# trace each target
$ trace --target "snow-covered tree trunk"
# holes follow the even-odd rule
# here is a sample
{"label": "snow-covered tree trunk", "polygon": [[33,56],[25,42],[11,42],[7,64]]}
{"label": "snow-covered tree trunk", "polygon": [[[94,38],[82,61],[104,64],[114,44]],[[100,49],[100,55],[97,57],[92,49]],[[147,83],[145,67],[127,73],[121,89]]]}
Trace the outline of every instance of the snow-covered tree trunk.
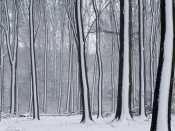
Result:
{"label": "snow-covered tree trunk", "polygon": [[153,103],[154,93],[154,76],[153,61],[154,61],[153,54],[153,41],[154,27],[154,22],[155,24],[154,19],[154,14],[152,4],[153,2],[150,3],[151,7],[151,15],[152,13],[151,28],[150,39],[149,43],[150,55],[150,80],[151,94],[151,102],[150,100],[151,104],[151,109],[149,110],[152,110]]}
{"label": "snow-covered tree trunk", "polygon": [[[136,66],[133,66],[132,72],[133,74],[133,86],[132,91],[133,89],[132,93],[133,91],[133,108],[135,108],[136,103],[135,98],[136,100]],[[133,61],[133,65],[137,64],[136,63],[134,59]],[[133,58],[134,56],[134,49],[133,51]]]}
{"label": "snow-covered tree trunk", "polygon": [[140,62],[139,69],[140,84],[139,97],[139,114],[142,119],[146,119],[145,104],[145,66],[144,49],[145,51],[144,46],[144,29],[143,25],[144,27],[143,20],[144,22],[143,15],[143,2],[142,0],[138,0],[138,6],[140,7],[138,7],[139,27],[139,56],[140,54],[139,59],[139,64]]}
{"label": "snow-covered tree trunk", "polygon": [[47,52],[48,38],[48,30],[46,25],[45,31],[46,29],[45,34],[45,38],[46,36],[45,40],[45,44],[44,59],[44,100],[43,105],[44,103],[43,108],[43,112],[46,113],[47,111]]}
{"label": "snow-covered tree trunk", "polygon": [[86,63],[85,56],[85,47],[84,34],[83,30],[82,15],[82,10],[81,12],[82,4],[82,0],[76,0],[75,7],[75,11],[76,11],[75,15],[76,19],[77,35],[79,47],[78,48],[78,53],[79,61],[80,67],[79,65],[80,71],[80,76],[81,88],[82,102],[83,112],[82,116],[83,115],[81,122],[85,123],[87,122],[91,122],[92,120],[90,108],[89,93],[89,89],[87,75]]}
{"label": "snow-covered tree trunk", "polygon": [[33,13],[34,15],[33,11],[34,7],[34,0],[30,0],[29,13],[29,20],[30,36],[30,47],[31,63],[31,67],[32,83],[32,97],[33,101],[32,99],[33,103],[32,101],[33,105],[33,119],[39,119],[37,120],[41,119],[39,117],[39,109],[38,98],[37,83],[36,67],[35,51],[34,42],[34,18]]}
{"label": "snow-covered tree trunk", "polygon": [[12,79],[11,84],[12,88],[11,89],[11,103],[10,106],[11,104],[10,113],[12,114],[16,114],[16,103],[17,105],[16,100],[16,69],[15,64],[12,64],[11,71],[11,75]]}
{"label": "snow-covered tree trunk", "polygon": [[171,114],[170,110],[171,100],[171,90],[172,86],[170,86],[171,75],[173,56],[173,51],[174,47],[173,38],[174,40],[173,31],[173,11],[172,9],[173,5],[172,0],[161,0],[160,2],[161,16],[161,37],[160,52],[158,69],[157,74],[156,86],[154,95],[153,110],[153,114],[151,127],[151,131],[171,131],[171,120],[170,118]]}
{"label": "snow-covered tree trunk", "polygon": [[[150,42],[149,49],[150,47],[150,80],[151,94],[151,107],[152,105],[153,103],[154,91],[153,76],[153,62],[152,49],[152,42]],[[153,40],[149,40],[151,41],[152,41]],[[151,34],[152,34],[152,33],[151,32]],[[151,37],[151,36],[150,35],[150,37]],[[152,109],[153,108],[151,108],[151,109]]]}
{"label": "snow-covered tree trunk", "polygon": [[119,67],[118,82],[118,88],[117,103],[117,108],[116,112],[115,119],[118,119],[119,120],[121,116],[122,108],[122,95],[123,79],[123,59],[124,47],[124,43],[123,45],[124,41],[124,12],[123,14],[124,8],[124,1],[120,1],[120,11],[121,9],[120,14],[120,42],[119,57]]}
{"label": "snow-covered tree trunk", "polygon": [[3,111],[4,105],[4,58],[5,54],[4,56],[3,42],[1,38],[0,44],[1,42],[0,49],[0,110]]}
{"label": "snow-covered tree trunk", "polygon": [[[62,16],[60,24],[61,28],[61,33],[60,48],[60,55],[59,53],[60,57],[60,64],[59,75],[60,73],[59,82],[59,95],[58,102],[57,113],[59,113],[60,115],[61,111],[62,99],[62,84],[63,70],[63,48],[64,40],[64,36],[65,22],[64,24],[65,20],[65,16],[62,15],[61,18]],[[62,12],[65,12],[64,9],[65,8],[62,8]]]}
{"label": "snow-covered tree trunk", "polygon": [[134,88],[133,83],[133,79],[132,81],[133,75],[132,76],[133,69],[132,71],[133,67],[133,62],[132,64],[133,58],[133,49],[132,36],[132,32],[133,28],[132,23],[132,16],[133,18],[132,12],[133,14],[132,9],[132,2],[133,1],[129,0],[128,4],[129,8],[128,6],[129,10],[128,8],[129,12],[128,17],[129,26],[128,24],[128,35],[129,33],[128,38],[128,49],[129,47],[128,51],[129,57],[128,56],[129,62],[129,111],[132,118],[131,106],[132,108],[132,91]]}
{"label": "snow-covered tree trunk", "polygon": [[5,13],[6,19],[7,29],[5,29],[6,33],[6,43],[9,57],[11,70],[11,83],[10,106],[10,113],[12,114],[16,114],[17,106],[17,100],[16,87],[17,89],[16,84],[16,75],[17,63],[17,59],[18,43],[18,23],[19,7],[19,1],[17,0],[14,1],[15,6],[14,9],[14,14],[15,12],[14,18],[15,16],[14,21],[14,39],[13,44],[14,48],[12,50],[11,43],[12,45],[11,40],[10,28],[11,29],[10,23],[11,25],[10,20],[10,18],[8,8],[7,0],[5,0],[5,5],[4,3],[5,9]]}
{"label": "snow-covered tree trunk", "polygon": [[44,7],[44,17],[45,31],[45,40],[44,55],[44,97],[43,108],[43,112],[46,113],[47,113],[47,56],[48,52],[47,54],[48,46],[48,31],[47,22],[46,7],[46,2],[45,0],[43,5]]}
{"label": "snow-covered tree trunk", "polygon": [[129,1],[127,0],[123,0],[125,1],[120,1],[120,38],[120,53],[119,62],[120,60],[119,67],[119,75],[118,96],[117,111],[115,117],[115,119],[122,121],[126,121],[126,120],[130,121],[131,119],[129,103]]}
{"label": "snow-covered tree trunk", "polygon": [[103,75],[102,60],[101,56],[100,43],[100,24],[99,11],[97,7],[97,5],[96,0],[93,0],[93,6],[96,17],[96,50],[98,70],[99,77],[98,78],[98,111],[97,118],[101,118],[102,116],[102,91],[103,79]]}
{"label": "snow-covered tree trunk", "polygon": [[32,84],[33,86],[32,82],[32,78],[31,76],[30,85],[30,96],[29,107],[28,111],[31,115],[32,113],[32,99],[33,101],[32,96]]}
{"label": "snow-covered tree trunk", "polygon": [[[112,111],[115,111],[115,84],[114,75],[115,67],[114,69],[115,55],[115,37],[116,36],[112,35],[112,51],[111,58],[112,56],[111,61],[111,80],[112,94]],[[115,14],[113,2],[111,5],[110,3],[110,18],[111,30],[115,30],[116,29],[115,24],[116,26],[115,16],[114,16]]]}
{"label": "snow-covered tree trunk", "polygon": [[[3,29],[1,28],[1,24],[0,26],[0,72],[1,70],[1,57],[3,53],[1,49],[3,45],[2,43],[3,43],[2,39],[3,37],[3,33],[2,35]],[[0,4],[0,23],[2,23],[2,1]],[[3,88],[0,88],[0,103],[1,101],[1,89]],[[0,78],[0,85],[1,85],[1,76]],[[1,105],[0,104],[0,106],[1,106]],[[0,86],[0,87],[1,87],[1,86]]]}
{"label": "snow-covered tree trunk", "polygon": [[[4,56],[5,58],[4,49],[4,38],[3,40],[4,36],[4,29],[1,28],[0,31],[0,112],[2,112],[4,107],[3,108],[4,103],[3,105],[4,101]],[[0,5],[1,6],[0,11],[0,21],[2,24],[3,19],[2,21],[2,1]]]}
{"label": "snow-covered tree trunk", "polygon": [[72,70],[73,66],[72,68],[73,62],[72,58],[73,56],[73,47],[72,38],[72,34],[70,25],[70,21],[69,23],[69,67],[68,82],[68,89],[67,94],[66,109],[66,113],[69,113],[70,107],[70,97],[73,91],[72,88],[74,87],[70,84],[73,84],[71,83],[72,81],[72,72],[73,68]]}
{"label": "snow-covered tree trunk", "polygon": [[80,97],[79,96],[80,92],[79,81],[79,69],[78,62],[76,62],[76,102],[77,112],[78,112],[80,108],[79,109],[80,102],[79,104],[80,99],[79,101]]}
{"label": "snow-covered tree trunk", "polygon": [[93,82],[91,94],[91,111],[93,114],[94,110],[94,101],[95,89],[96,81],[97,67],[97,57],[95,53],[94,67],[93,76]]}

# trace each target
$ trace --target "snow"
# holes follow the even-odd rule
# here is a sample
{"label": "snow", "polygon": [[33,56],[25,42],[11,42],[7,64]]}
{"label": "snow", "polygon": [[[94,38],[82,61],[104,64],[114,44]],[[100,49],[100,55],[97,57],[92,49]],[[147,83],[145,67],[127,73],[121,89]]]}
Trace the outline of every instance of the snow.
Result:
{"label": "snow", "polygon": [[[41,120],[32,120],[32,118],[30,117],[25,117],[21,118],[17,117],[2,119],[2,121],[0,123],[0,131],[59,131],[85,131],[132,131],[149,131],[150,129],[151,120],[147,121],[142,121],[138,118],[136,118],[131,122],[129,123],[125,121],[126,122],[115,121],[111,123],[112,119],[113,119],[114,115],[111,116],[107,118],[101,119],[97,119],[96,116],[93,116],[94,123],[89,124],[84,124],[80,123],[81,117],[81,115],[76,115],[72,116],[40,116]],[[172,130],[172,131],[175,130],[175,125],[171,124],[173,125]],[[175,117],[173,117],[173,119],[172,123],[174,123],[175,121]]]}

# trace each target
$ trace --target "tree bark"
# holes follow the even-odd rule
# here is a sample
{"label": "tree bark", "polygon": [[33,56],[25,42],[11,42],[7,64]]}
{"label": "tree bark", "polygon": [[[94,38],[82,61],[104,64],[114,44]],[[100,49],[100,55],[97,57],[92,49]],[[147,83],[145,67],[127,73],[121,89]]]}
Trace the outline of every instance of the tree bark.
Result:
{"label": "tree bark", "polygon": [[160,50],[159,63],[158,67],[156,85],[154,95],[153,109],[153,113],[151,127],[151,131],[171,131],[170,118],[171,113],[170,110],[171,100],[172,94],[172,87],[170,84],[171,78],[173,74],[172,72],[173,58],[172,60],[174,45],[173,41],[174,37],[173,34],[174,30],[173,25],[173,13],[172,6],[173,8],[172,0],[161,0],[160,2],[161,16],[161,37]]}
{"label": "tree bark", "polygon": [[129,2],[128,0],[120,1],[120,42],[119,67],[119,76],[118,93],[118,98],[117,109],[115,117],[115,119],[123,121],[127,120],[130,121],[131,119],[130,109],[129,102],[129,92],[130,88],[129,83],[129,46]]}
{"label": "tree bark", "polygon": [[146,119],[145,116],[146,118],[145,105],[145,66],[144,51],[145,50],[144,47],[144,27],[143,20],[144,22],[143,17],[143,2],[142,0],[138,0],[138,15],[139,19],[138,17],[139,25],[139,65],[140,63],[139,67],[139,71],[140,83],[139,98],[139,114],[142,119]]}
{"label": "tree bark", "polygon": [[34,18],[33,14],[34,4],[34,0],[30,0],[29,13],[29,19],[30,35],[30,47],[31,63],[31,67],[32,83],[32,99],[33,103],[32,101],[33,105],[33,119],[37,119],[37,120],[41,119],[39,117],[39,107],[38,98],[37,83],[36,67],[35,49],[34,36]]}
{"label": "tree bark", "polygon": [[10,41],[11,39],[10,34],[11,36],[10,31],[11,27],[10,26],[10,21],[8,7],[7,0],[5,0],[5,12],[7,28],[5,31],[6,31],[6,43],[9,57],[11,70],[11,84],[10,101],[10,113],[12,114],[16,114],[17,108],[17,93],[16,80],[17,60],[18,44],[18,23],[19,7],[19,1],[17,0],[14,1],[15,6],[14,9],[15,14],[14,27],[14,39],[13,43],[14,47],[12,50],[11,45],[11,41]]}
{"label": "tree bark", "polygon": [[93,6],[96,17],[96,51],[97,59],[98,73],[99,77],[98,75],[98,111],[97,118],[101,118],[102,116],[102,93],[103,79],[103,75],[102,60],[101,56],[100,43],[100,24],[99,11],[97,7],[96,0],[93,0]]}
{"label": "tree bark", "polygon": [[87,72],[85,56],[85,47],[84,34],[83,30],[82,15],[82,10],[81,12],[82,4],[82,0],[76,0],[75,7],[76,26],[77,30],[78,45],[78,56],[80,72],[80,79],[82,102],[83,111],[81,123],[82,121],[83,123],[92,121],[91,113],[90,108],[89,93],[89,89],[87,76]]}

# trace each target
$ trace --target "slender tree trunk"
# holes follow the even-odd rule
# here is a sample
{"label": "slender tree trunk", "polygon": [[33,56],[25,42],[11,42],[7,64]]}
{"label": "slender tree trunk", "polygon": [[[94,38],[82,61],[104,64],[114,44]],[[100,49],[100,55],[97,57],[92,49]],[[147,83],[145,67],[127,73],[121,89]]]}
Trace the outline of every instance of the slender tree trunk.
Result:
{"label": "slender tree trunk", "polygon": [[15,14],[14,27],[14,39],[13,43],[14,41],[14,46],[13,50],[11,49],[10,34],[10,21],[8,7],[7,0],[5,0],[5,13],[6,17],[7,29],[5,30],[6,32],[6,43],[9,57],[11,69],[11,85],[10,102],[10,113],[12,114],[16,114],[17,106],[17,96],[16,87],[17,89],[16,84],[16,75],[17,63],[17,59],[18,43],[18,22],[19,6],[19,1],[17,0],[14,1],[15,6],[14,9]]}
{"label": "slender tree trunk", "polygon": [[[4,107],[3,104],[4,106],[4,56],[5,58],[4,51],[4,38],[3,40],[4,36],[4,31],[1,27],[0,32],[0,112],[2,112]],[[0,14],[0,21],[2,24],[3,19],[2,21],[3,18],[2,13],[3,12],[2,7],[2,1],[1,3],[0,7],[1,5]]]}
{"label": "slender tree trunk", "polygon": [[30,99],[28,112],[31,114],[32,114],[32,103],[33,105],[32,100],[32,84],[33,86],[32,82],[32,78],[31,76],[30,87]]}
{"label": "slender tree trunk", "polygon": [[129,0],[128,4],[129,8],[128,6],[129,10],[128,8],[129,13],[128,16],[129,14],[128,19],[128,27],[129,25],[128,30],[128,36],[129,34],[128,39],[128,49],[129,47],[128,52],[129,57],[128,55],[129,63],[128,67],[129,69],[129,111],[131,118],[132,116],[131,108],[132,106],[132,90],[134,89],[132,81],[132,71],[133,73],[132,69],[134,68],[132,68],[133,64],[132,66],[133,57],[132,52],[133,54],[132,48],[133,50],[132,39],[132,27],[133,29],[132,24],[132,2],[133,1]]}
{"label": "slender tree trunk", "polygon": [[[111,79],[112,93],[112,111],[115,111],[115,87],[114,72],[115,70],[114,69],[115,55],[115,38],[113,34],[112,36],[112,52],[111,57],[112,55],[111,64]],[[115,18],[114,14],[115,16],[114,12],[114,8],[112,4],[110,4],[110,11],[111,13],[110,18],[111,30],[117,29],[115,27],[115,23],[113,22],[117,22],[113,19],[115,19],[114,16]]]}
{"label": "slender tree trunk", "polygon": [[125,1],[120,1],[120,44],[119,68],[119,76],[118,93],[118,98],[117,109],[115,117],[115,119],[123,121],[127,120],[130,121],[131,119],[130,109],[129,102],[129,89],[130,91],[129,82],[129,1],[127,0],[123,0]]}
{"label": "slender tree trunk", "polygon": [[39,117],[39,107],[38,98],[37,83],[36,67],[35,51],[35,49],[34,44],[35,46],[34,39],[34,18],[33,14],[34,4],[34,0],[30,0],[29,13],[29,19],[30,35],[30,49],[31,61],[31,65],[32,81],[32,97],[33,101],[32,99],[33,103],[32,101],[33,105],[33,119],[37,119],[37,120],[41,119]]}
{"label": "slender tree trunk", "polygon": [[145,79],[145,73],[144,68],[145,68],[144,64],[145,66],[144,60],[145,62],[144,57],[144,36],[143,31],[144,33],[143,26],[144,26],[143,23],[143,3],[142,3],[143,1],[142,0],[138,0],[138,7],[139,5],[138,10],[139,8],[138,12],[139,20],[138,19],[139,23],[139,63],[140,61],[139,67],[139,71],[140,83],[139,98],[139,115],[140,115],[142,119],[146,119],[145,116],[146,118],[145,105],[145,81],[144,83]]}
{"label": "slender tree trunk", "polygon": [[[152,8],[154,7],[151,6],[151,11],[152,16],[151,27],[150,39],[149,43],[150,55],[150,80],[151,94],[151,102],[150,100],[151,104],[151,107],[150,105],[151,109],[149,110],[152,110],[153,103],[154,93],[154,78],[153,73],[154,75],[153,66],[153,41],[152,43],[153,39],[154,25],[154,18],[153,20],[154,16],[153,9]],[[153,5],[152,4],[150,1],[150,5]]]}
{"label": "slender tree trunk", "polygon": [[2,38],[0,42],[1,42],[0,49],[0,59],[1,57],[0,64],[0,88],[1,86],[0,91],[0,98],[1,96],[0,101],[0,110],[3,111],[4,109],[4,56],[5,58],[4,54],[3,43],[3,37],[2,39],[3,35],[3,30],[2,32],[2,36],[0,36]]}
{"label": "slender tree trunk", "polygon": [[45,0],[43,5],[44,7],[44,17],[45,31],[45,40],[44,55],[44,93],[43,108],[43,112],[46,113],[47,113],[47,61],[48,47],[48,31],[47,20],[47,16],[46,12],[47,14],[46,9],[46,2]]}
{"label": "slender tree trunk", "polygon": [[[61,25],[61,34],[60,49],[60,71],[59,86],[59,95],[58,104],[57,111],[60,115],[61,111],[61,105],[62,103],[61,104],[62,100],[62,83],[63,69],[63,60],[62,62],[63,58],[63,51],[64,37],[64,31],[65,23],[64,25],[65,19],[65,18],[63,15],[62,18],[60,25]],[[63,11],[64,13],[64,8]]]}
{"label": "slender tree trunk", "polygon": [[83,87],[81,87],[82,103],[83,111],[81,123],[82,121],[83,123],[92,121],[91,113],[90,108],[89,93],[89,89],[87,75],[86,63],[85,56],[85,45],[83,29],[82,16],[82,10],[81,12],[82,4],[82,0],[76,0],[75,7],[76,24],[77,30],[77,35],[79,47],[78,48],[78,52],[79,66],[81,75],[80,80],[81,84],[79,84]]}
{"label": "slender tree trunk", "polygon": [[12,109],[11,113],[14,114],[16,114],[17,108],[17,103],[18,105],[17,100],[17,60],[18,44],[18,15],[19,13],[18,0],[15,0],[15,26],[14,33],[15,31],[14,46],[13,58],[12,65],[12,75],[11,73],[12,77],[12,106],[11,110]]}
{"label": "slender tree trunk", "polygon": [[93,5],[94,11],[96,15],[96,53],[97,57],[98,73],[99,74],[98,79],[98,111],[97,118],[101,118],[102,116],[102,93],[103,79],[103,75],[102,60],[101,56],[100,43],[100,21],[99,14],[99,10],[97,9],[96,0],[93,0]]}
{"label": "slender tree trunk", "polygon": [[43,105],[44,103],[43,108],[43,112],[46,113],[47,113],[47,53],[48,39],[48,30],[46,25],[45,32],[45,37],[46,37],[45,41],[45,45],[44,58],[44,102]]}
{"label": "slender tree trunk", "polygon": [[79,96],[80,92],[79,81],[79,69],[78,62],[76,62],[76,86],[77,84],[76,89],[76,94],[77,100],[76,98],[77,103],[76,101],[77,107],[77,111],[79,111],[80,107],[79,109],[80,102],[79,104],[80,99],[79,101],[80,97]]}
{"label": "slender tree trunk", "polygon": [[67,98],[66,109],[66,113],[69,113],[70,107],[70,97],[73,91],[72,88],[74,87],[71,85],[72,83],[71,84],[72,80],[72,73],[73,59],[72,61],[73,53],[73,47],[72,38],[72,34],[70,26],[70,21],[69,23],[69,67],[68,82],[68,87]]}
{"label": "slender tree trunk", "polygon": [[94,111],[94,101],[95,89],[96,81],[97,67],[97,57],[95,53],[94,67],[93,78],[92,94],[91,99],[91,110],[92,114]]}

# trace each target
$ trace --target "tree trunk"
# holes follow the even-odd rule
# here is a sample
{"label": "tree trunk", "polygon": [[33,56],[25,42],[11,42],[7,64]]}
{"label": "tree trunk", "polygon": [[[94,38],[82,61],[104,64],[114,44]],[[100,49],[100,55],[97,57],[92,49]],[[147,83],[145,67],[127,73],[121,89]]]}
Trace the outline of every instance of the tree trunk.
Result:
{"label": "tree trunk", "polygon": [[45,37],[46,37],[45,41],[45,45],[44,58],[44,100],[43,105],[44,103],[43,108],[43,112],[46,113],[47,113],[47,52],[48,38],[48,30],[46,25],[45,31],[46,29],[45,33]]}
{"label": "tree trunk", "polygon": [[33,105],[32,100],[32,84],[33,86],[32,82],[32,78],[31,76],[30,85],[30,99],[28,112],[31,114],[32,114],[32,103]]}
{"label": "tree trunk", "polygon": [[11,108],[10,113],[12,114],[16,114],[16,109],[17,111],[16,104],[17,104],[16,101],[16,66],[14,65],[17,65],[13,63],[11,66],[11,78],[12,76],[11,81],[12,79],[11,84],[11,106],[10,110]]}
{"label": "tree trunk", "polygon": [[[62,62],[63,58],[63,51],[64,37],[64,32],[65,22],[65,18],[63,15],[62,18],[60,25],[61,25],[61,34],[60,49],[60,70],[59,85],[59,97],[58,102],[57,113],[59,113],[60,115],[61,111],[62,97],[62,84],[63,70],[63,60]],[[62,9],[63,11],[64,13],[64,9]]]}
{"label": "tree trunk", "polygon": [[16,84],[16,75],[17,63],[17,59],[18,43],[18,23],[19,7],[19,1],[17,0],[14,1],[15,6],[14,9],[15,14],[14,27],[14,42],[13,40],[14,44],[14,48],[12,50],[10,40],[11,40],[10,35],[10,20],[8,8],[7,0],[5,0],[5,14],[6,18],[7,28],[5,31],[6,31],[6,43],[9,57],[11,69],[11,84],[10,101],[10,113],[12,114],[16,114],[17,106],[17,99],[16,94],[17,96],[16,87],[17,89]]}
{"label": "tree trunk", "polygon": [[102,60],[101,56],[100,43],[100,21],[99,14],[99,10],[97,9],[96,0],[93,0],[93,6],[96,17],[96,53],[97,57],[98,73],[99,77],[98,75],[98,111],[97,118],[101,118],[102,116],[102,91],[103,79],[103,75]]}
{"label": "tree trunk", "polygon": [[[114,70],[115,55],[115,38],[113,34],[112,36],[112,51],[111,58],[112,56],[111,63],[111,80],[112,94],[112,111],[115,111],[115,85],[114,74],[115,68]],[[111,30],[114,31],[115,31],[116,27],[115,29],[115,22],[117,22],[113,19],[115,19],[114,16],[115,18],[114,14],[115,16],[114,9],[114,8],[112,4],[110,4],[110,14],[111,12],[110,18]]]}
{"label": "tree trunk", "polygon": [[96,81],[97,67],[97,57],[95,53],[94,67],[93,76],[93,84],[92,89],[91,102],[91,111],[93,114],[94,110],[94,101],[95,89]]}
{"label": "tree trunk", "polygon": [[82,121],[83,123],[92,121],[91,113],[90,108],[89,93],[89,89],[87,75],[86,63],[85,56],[85,45],[83,29],[82,17],[82,13],[81,9],[82,5],[82,0],[76,0],[75,9],[76,13],[75,14],[76,19],[77,35],[79,47],[78,48],[79,65],[81,76],[80,79],[81,85],[80,83],[81,87],[82,85],[81,90],[82,101],[83,111],[81,123]]}
{"label": "tree trunk", "polygon": [[29,13],[29,19],[30,35],[30,47],[31,63],[31,67],[32,83],[32,97],[33,101],[32,99],[33,103],[32,101],[33,105],[33,119],[37,119],[37,120],[41,119],[39,117],[39,107],[38,98],[37,83],[36,67],[35,51],[34,42],[34,19],[33,12],[34,6],[33,8],[34,4],[34,0],[30,0]]}
{"label": "tree trunk", "polygon": [[162,0],[160,1],[161,19],[161,35],[160,52],[158,69],[157,74],[156,86],[154,95],[153,110],[152,122],[151,127],[151,131],[171,131],[170,118],[171,113],[170,111],[172,87],[170,84],[172,74],[173,74],[171,70],[172,70],[172,65],[173,48],[174,50],[173,43],[173,19],[172,0]]}
{"label": "tree trunk", "polygon": [[145,105],[145,70],[144,72],[145,67],[144,52],[145,48],[144,50],[144,36],[143,32],[144,34],[143,25],[144,27],[143,23],[144,19],[143,21],[143,3],[142,3],[143,1],[142,0],[138,0],[138,7],[139,5],[138,10],[139,8],[138,12],[139,20],[138,19],[139,23],[139,64],[140,62],[139,67],[139,71],[140,83],[139,98],[139,114],[142,119],[146,119],[145,116],[146,118]]}
{"label": "tree trunk", "polygon": [[72,68],[73,64],[73,59],[72,61],[73,53],[73,47],[72,38],[72,34],[70,25],[70,21],[69,24],[69,67],[68,82],[68,89],[67,96],[66,109],[66,113],[69,113],[70,107],[70,97],[73,91],[72,88],[74,87],[70,84],[73,84],[71,83],[72,81],[72,70],[73,66]]}
{"label": "tree trunk", "polygon": [[[0,29],[0,112],[2,112],[4,107],[4,56],[5,58],[4,51],[4,38],[3,40],[4,36],[4,30],[2,29]],[[1,5],[0,18],[0,19],[1,24],[3,20],[2,19],[2,1],[1,3],[0,7]]]}
{"label": "tree trunk", "polygon": [[122,10],[124,10],[124,0],[123,0],[121,1],[120,2],[120,42],[119,57],[119,67],[118,82],[118,88],[117,103],[117,108],[115,118],[116,119],[120,120],[121,116],[122,108],[122,95],[123,79],[123,67],[124,57],[123,59],[124,55],[123,57],[124,49],[124,43],[123,45],[124,41],[124,14]]}
{"label": "tree trunk", "polygon": [[3,42],[1,42],[0,53],[0,59],[1,57],[0,64],[0,88],[1,86],[0,91],[0,98],[1,96],[0,101],[0,110],[3,111],[4,109],[4,59],[3,46]]}
{"label": "tree trunk", "polygon": [[129,120],[128,121],[132,120],[131,119],[129,101],[129,64],[129,1],[127,0],[123,0],[125,1],[120,1],[120,44],[119,68],[119,76],[118,93],[118,98],[117,109],[115,117],[115,119],[123,121]]}

